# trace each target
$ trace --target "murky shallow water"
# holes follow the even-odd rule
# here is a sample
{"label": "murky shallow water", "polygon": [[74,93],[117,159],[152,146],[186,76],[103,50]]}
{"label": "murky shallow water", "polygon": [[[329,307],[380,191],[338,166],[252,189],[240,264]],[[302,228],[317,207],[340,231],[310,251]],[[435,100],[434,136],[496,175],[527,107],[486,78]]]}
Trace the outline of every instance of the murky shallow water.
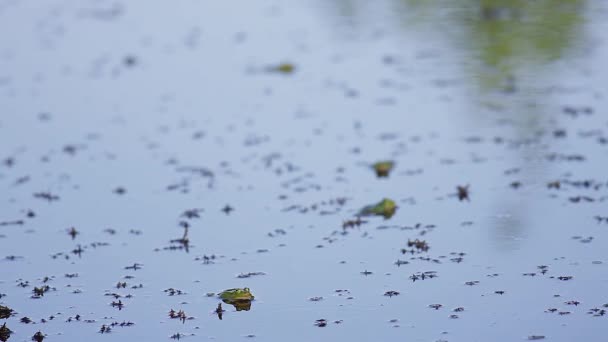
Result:
{"label": "murky shallow water", "polygon": [[[37,2],[0,0],[0,6],[0,134],[0,280],[0,304],[17,312],[2,322],[14,332],[9,340],[27,341],[39,330],[51,340],[165,340],[178,333],[189,339],[325,340],[510,341],[542,336],[551,341],[603,341],[607,316],[593,316],[605,310],[607,221],[606,198],[607,117],[605,96],[607,7],[598,1],[539,1],[500,7],[493,1],[439,1],[429,4],[412,1],[225,2],[219,3],[188,1],[178,5],[159,2],[61,1]],[[250,311],[238,311],[226,304],[222,321],[213,312],[220,300],[205,294],[235,287],[250,287],[255,297]],[[369,218],[357,228],[342,228],[362,207],[386,197],[394,199],[400,207],[391,219]],[[395,160],[397,166],[388,178],[378,179],[368,165],[383,159]],[[417,253],[401,253],[411,239],[424,239],[431,249]],[[169,241],[183,237],[180,222],[188,222],[189,251]],[[294,73],[268,72],[268,66],[293,63]],[[458,201],[455,187],[469,185],[470,201]],[[189,319],[183,323],[168,316],[169,310],[184,310]],[[134,322],[101,335],[100,328],[114,322]],[[33,288],[48,285],[51,290],[33,300]],[[433,271],[438,277],[412,280],[412,275]],[[201,209],[193,219],[182,215],[187,209]],[[248,272],[265,273],[247,278],[236,277]],[[314,326],[318,319],[327,319],[327,327]],[[186,293],[170,297],[170,287]],[[120,300],[124,308],[110,305]]]}

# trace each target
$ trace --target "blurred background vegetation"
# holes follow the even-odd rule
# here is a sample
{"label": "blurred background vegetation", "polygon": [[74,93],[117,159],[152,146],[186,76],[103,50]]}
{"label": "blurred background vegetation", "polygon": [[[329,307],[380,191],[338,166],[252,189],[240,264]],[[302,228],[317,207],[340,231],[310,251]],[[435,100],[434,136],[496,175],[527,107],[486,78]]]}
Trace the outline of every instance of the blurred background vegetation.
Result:
{"label": "blurred background vegetation", "polygon": [[376,18],[390,18],[405,30],[418,29],[425,25],[427,29],[440,33],[466,54],[470,54],[472,73],[477,78],[482,89],[512,92],[517,90],[517,75],[523,71],[528,75],[533,72],[535,67],[561,58],[580,40],[583,33],[584,17],[586,1],[582,0],[386,0],[383,7],[391,14],[379,16],[377,12],[378,4],[360,0],[335,0],[331,6],[337,16],[345,19],[355,26],[365,23],[370,24],[370,16]]}

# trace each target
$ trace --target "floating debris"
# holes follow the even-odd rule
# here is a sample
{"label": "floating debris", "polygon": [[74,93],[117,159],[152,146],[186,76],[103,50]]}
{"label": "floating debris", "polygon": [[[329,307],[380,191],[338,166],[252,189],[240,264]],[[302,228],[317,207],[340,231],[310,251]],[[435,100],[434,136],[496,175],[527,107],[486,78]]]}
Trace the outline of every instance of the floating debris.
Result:
{"label": "floating debris", "polygon": [[196,257],[195,259],[196,261],[200,261],[202,260],[204,265],[214,264],[217,257],[214,255],[206,256],[208,255],[204,255],[201,257]]}
{"label": "floating debris", "polygon": [[418,272],[413,274],[408,278],[410,279],[414,282],[418,280],[422,280],[431,279],[437,277],[438,277],[437,272],[435,271],[426,271],[424,272]]}
{"label": "floating debris", "polygon": [[241,278],[241,279],[245,278],[249,278],[253,276],[257,276],[266,275],[266,273],[262,272],[249,272],[247,273],[242,273],[236,276],[237,278]]}
{"label": "floating debris", "polygon": [[135,271],[142,268],[143,265],[138,263],[134,263],[133,265],[124,267],[125,269],[129,270],[133,270]]}
{"label": "floating debris", "polygon": [[47,200],[49,202],[57,201],[61,198],[59,196],[51,194],[52,193],[46,192],[38,192],[40,193],[35,193],[33,196],[36,198]]}
{"label": "floating debris", "polygon": [[223,309],[221,303],[218,303],[218,305],[214,312],[217,314],[219,319],[222,320],[223,314],[226,311],[224,310]]}
{"label": "floating debris", "polygon": [[38,331],[32,336],[31,340],[37,342],[42,342],[46,336],[40,331]]}
{"label": "floating debris", "polygon": [[588,196],[572,196],[574,197],[569,197],[568,200],[573,203],[588,202],[593,202],[597,201],[593,198]]}
{"label": "floating debris", "polygon": [[223,212],[227,215],[229,215],[233,210],[234,212],[234,208],[229,205],[225,205],[221,210]]}
{"label": "floating debris", "polygon": [[522,183],[518,181],[511,182],[509,186],[514,189],[519,189],[522,185]]}
{"label": "floating debris", "polygon": [[113,301],[109,304],[113,307],[115,307],[119,309],[119,312],[124,307],[124,303],[120,300],[116,301]]}
{"label": "floating debris", "polygon": [[172,288],[170,288],[163,291],[169,295],[169,296],[180,295],[186,294],[186,293],[180,290]]}
{"label": "floating debris", "polygon": [[325,319],[319,319],[315,321],[314,325],[318,327],[326,327],[327,325],[327,320]]}
{"label": "floating debris", "polygon": [[75,228],[76,227],[71,227],[68,231],[68,235],[70,235],[72,239],[73,241],[79,233]]}
{"label": "floating debris", "polygon": [[199,209],[195,208],[193,209],[189,209],[184,211],[181,215],[183,217],[188,218],[186,219],[200,218],[200,213],[204,212],[204,209]]}
{"label": "floating debris", "polygon": [[594,316],[594,317],[598,317],[605,316],[608,312],[606,309],[607,307],[608,309],[608,304],[605,304],[603,305],[604,309],[596,308],[594,308],[590,309],[587,313]]}
{"label": "floating debris", "polygon": [[171,309],[168,314],[171,319],[179,319],[182,323],[186,323],[185,322],[188,318],[183,310],[180,310],[176,312],[175,310]]}
{"label": "floating debris", "polygon": [[597,222],[599,224],[603,223],[603,222],[608,224],[608,216],[601,216],[598,215],[594,216],[594,218]]}
{"label": "floating debris", "polygon": [[127,67],[134,67],[137,63],[137,57],[133,55],[128,55],[123,58],[123,64]]}
{"label": "floating debris", "polygon": [[80,258],[82,254],[84,251],[84,249],[80,246],[82,245],[78,245],[77,248],[73,249],[71,252],[76,255]]}
{"label": "floating debris", "polygon": [[180,340],[181,338],[186,336],[186,335],[179,333],[177,333],[170,336],[171,340],[172,339]]}
{"label": "floating debris", "polygon": [[127,191],[126,190],[124,187],[118,187],[114,189],[113,192],[114,193],[118,195],[122,195],[126,194]]}
{"label": "floating debris", "polygon": [[465,185],[467,186],[457,186],[457,194],[456,194],[460,202],[464,200],[470,201],[469,196],[469,185]]}
{"label": "floating debris", "polygon": [[409,250],[405,249],[401,249],[401,253],[404,254],[410,253],[412,254],[417,253],[428,252],[430,248],[428,244],[425,240],[416,239],[414,240],[409,240],[408,238],[407,246],[409,247],[413,247],[413,248]]}
{"label": "floating debris", "polygon": [[355,217],[357,218],[349,220],[343,222],[342,227],[344,229],[358,227],[363,224],[368,222],[363,220],[359,217]]}
{"label": "floating debris", "polygon": [[595,237],[591,236],[584,238],[581,236],[573,236],[572,238],[573,240],[577,240],[582,243],[591,243]]}
{"label": "floating debris", "polygon": [[45,293],[49,291],[51,288],[47,285],[43,285],[45,286],[37,287],[33,287],[35,288],[31,291],[33,292],[32,298],[39,298],[43,297]]}
{"label": "floating debris", "polygon": [[171,250],[182,249],[186,251],[188,254],[190,246],[190,241],[188,236],[189,232],[189,226],[188,222],[183,221],[179,224],[184,228],[184,232],[181,238],[169,240],[171,244],[178,244],[177,246],[173,245],[163,248],[166,250]]}
{"label": "floating debris", "polygon": [[276,229],[272,232],[267,233],[267,236],[270,237],[275,237],[281,235],[285,235],[288,233],[283,229]]}
{"label": "floating debris", "polygon": [[397,260],[394,264],[398,266],[399,268],[402,265],[406,265],[410,263],[409,261],[399,260]]}
{"label": "floating debris", "polygon": [[12,221],[4,221],[0,222],[0,226],[20,225],[24,225],[25,223],[25,221],[21,220],[14,220]]}
{"label": "floating debris", "polygon": [[2,161],[2,164],[9,168],[15,165],[15,159],[11,157],[7,158]]}
{"label": "floating debris", "polygon": [[0,328],[0,341],[5,342],[9,339],[11,334],[13,333],[6,325],[6,323],[4,323]]}
{"label": "floating debris", "polygon": [[129,327],[135,325],[135,323],[128,321],[124,321],[122,322],[114,322],[109,325],[112,327],[117,327],[115,326],[122,327]]}
{"label": "floating debris", "polygon": [[6,319],[12,316],[13,314],[13,309],[9,308],[10,307],[0,305],[0,319]]}

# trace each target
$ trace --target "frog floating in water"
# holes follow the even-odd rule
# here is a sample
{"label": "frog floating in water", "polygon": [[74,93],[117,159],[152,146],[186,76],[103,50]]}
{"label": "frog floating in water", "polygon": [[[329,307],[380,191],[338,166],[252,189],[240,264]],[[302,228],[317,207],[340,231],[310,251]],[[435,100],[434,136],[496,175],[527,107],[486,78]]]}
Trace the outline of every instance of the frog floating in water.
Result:
{"label": "frog floating in water", "polygon": [[378,203],[374,205],[370,205],[363,208],[359,213],[359,215],[364,216],[369,216],[373,215],[382,216],[386,219],[390,218],[395,214],[397,207],[394,201],[385,197],[383,200]]}
{"label": "frog floating in water", "polygon": [[250,301],[254,299],[254,297],[251,293],[249,288],[232,288],[234,289],[229,289],[224,291],[219,294],[219,297],[223,300],[248,300]]}
{"label": "frog floating in water", "polygon": [[286,62],[276,65],[267,66],[266,69],[267,72],[272,73],[290,74],[294,72],[296,68],[294,64]]}
{"label": "frog floating in water", "polygon": [[249,311],[251,307],[251,303],[254,297],[251,293],[249,288],[232,288],[234,289],[229,289],[222,292],[218,295],[224,303],[232,305],[236,308],[237,311]]}
{"label": "frog floating in water", "polygon": [[376,174],[378,178],[387,177],[389,176],[389,174],[394,167],[395,162],[388,160],[386,161],[380,161],[373,164],[372,167],[376,173]]}

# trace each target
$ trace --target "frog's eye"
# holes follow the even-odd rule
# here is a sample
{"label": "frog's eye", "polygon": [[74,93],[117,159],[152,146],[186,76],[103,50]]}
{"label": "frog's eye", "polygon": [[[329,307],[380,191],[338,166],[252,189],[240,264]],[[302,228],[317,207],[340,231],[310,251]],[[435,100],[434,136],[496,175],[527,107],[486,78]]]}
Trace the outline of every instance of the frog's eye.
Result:
{"label": "frog's eye", "polygon": [[250,292],[250,289],[246,287],[245,289],[244,287],[244,291],[246,292]]}

